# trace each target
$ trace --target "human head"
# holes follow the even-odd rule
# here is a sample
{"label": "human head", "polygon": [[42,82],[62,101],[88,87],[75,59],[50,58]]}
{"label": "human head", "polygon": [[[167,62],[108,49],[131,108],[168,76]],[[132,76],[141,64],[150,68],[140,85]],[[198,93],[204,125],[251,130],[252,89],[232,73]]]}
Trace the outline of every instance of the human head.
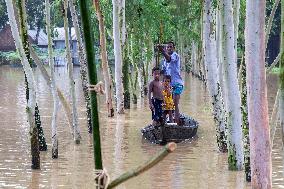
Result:
{"label": "human head", "polygon": [[171,82],[171,76],[169,75],[165,75],[163,79],[163,81],[165,85],[169,85]]}
{"label": "human head", "polygon": [[172,54],[174,52],[175,48],[175,43],[173,41],[169,41],[171,42],[168,42],[167,46],[167,50],[169,54]]}
{"label": "human head", "polygon": [[160,69],[158,67],[154,67],[152,70],[152,74],[155,80],[159,80],[160,74]]}

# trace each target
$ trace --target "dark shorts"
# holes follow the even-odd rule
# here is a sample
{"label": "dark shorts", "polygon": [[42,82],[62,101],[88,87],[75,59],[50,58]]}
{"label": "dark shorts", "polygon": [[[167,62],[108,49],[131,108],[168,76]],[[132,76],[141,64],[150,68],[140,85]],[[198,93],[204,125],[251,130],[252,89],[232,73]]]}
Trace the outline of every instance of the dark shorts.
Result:
{"label": "dark shorts", "polygon": [[172,86],[173,88],[173,95],[180,95],[183,91],[183,85],[178,83],[176,83]]}
{"label": "dark shorts", "polygon": [[158,99],[154,98],[152,98],[152,103],[154,107],[154,110],[152,110],[152,120],[161,122],[163,118],[163,112],[162,108],[163,100]]}

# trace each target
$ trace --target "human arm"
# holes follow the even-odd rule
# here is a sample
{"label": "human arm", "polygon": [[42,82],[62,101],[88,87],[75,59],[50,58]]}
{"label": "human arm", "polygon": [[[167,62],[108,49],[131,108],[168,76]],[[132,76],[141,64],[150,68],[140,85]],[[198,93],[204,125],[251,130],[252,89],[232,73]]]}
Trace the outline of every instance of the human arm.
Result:
{"label": "human arm", "polygon": [[171,61],[171,57],[165,50],[163,46],[158,46],[159,50],[163,55],[168,63],[169,62]]}
{"label": "human arm", "polygon": [[152,100],[151,99],[151,95],[153,91],[153,82],[150,82],[149,87],[148,97],[149,103],[149,107],[152,111],[153,107]]}

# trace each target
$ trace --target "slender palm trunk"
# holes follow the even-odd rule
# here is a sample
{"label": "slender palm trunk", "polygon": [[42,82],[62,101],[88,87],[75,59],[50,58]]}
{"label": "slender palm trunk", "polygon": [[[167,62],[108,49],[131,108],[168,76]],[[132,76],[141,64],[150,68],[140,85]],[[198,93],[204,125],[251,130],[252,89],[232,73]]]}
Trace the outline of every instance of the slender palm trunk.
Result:
{"label": "slender palm trunk", "polygon": [[241,108],[242,114],[242,125],[243,135],[244,155],[244,163],[245,175],[246,181],[250,182],[251,180],[251,176],[250,157],[250,148],[249,131],[248,112],[247,95],[247,91],[246,72],[246,66],[244,62],[246,61],[242,60],[242,68],[240,68],[240,73],[239,71],[240,79],[241,99],[241,104],[242,104]]}
{"label": "slender palm trunk", "polygon": [[237,64],[238,60],[238,56],[237,49],[238,39],[239,25],[240,9],[240,0],[233,0],[233,14],[234,30],[234,38],[235,54],[235,59],[236,59],[235,61]]}
{"label": "slender palm trunk", "polygon": [[266,28],[265,43],[266,47],[265,45],[265,51],[267,48],[268,42],[270,35],[273,21],[277,8],[279,4],[280,0],[275,0],[271,13],[269,17],[269,18]]}
{"label": "slender palm trunk", "polygon": [[77,106],[75,90],[75,83],[73,73],[73,66],[71,57],[71,53],[70,46],[68,38],[72,36],[69,36],[68,33],[68,21],[67,16],[68,0],[64,0],[64,10],[62,10],[64,13],[64,21],[65,39],[66,57],[67,60],[68,70],[69,81],[71,98],[72,108],[72,117],[74,133],[74,139],[76,144],[79,144],[80,142],[80,133],[79,129],[78,120]]}
{"label": "slender palm trunk", "polygon": [[229,169],[234,170],[241,170],[243,166],[243,154],[242,131],[241,104],[240,92],[238,83],[237,72],[236,53],[234,45],[235,41],[234,36],[234,29],[232,5],[232,0],[221,0],[222,10],[223,8],[222,15],[224,22],[223,28],[224,30],[223,48],[224,50],[224,74],[226,79],[225,82],[225,86],[227,90],[227,104],[228,112],[227,110],[228,129],[228,133],[227,137],[228,141],[228,157]]}
{"label": "slender palm trunk", "polygon": [[130,59],[133,71],[134,71],[134,74],[131,74],[130,78],[131,92],[132,90],[133,100],[133,104],[137,104],[137,84],[136,80],[137,81],[138,69],[136,62],[134,61],[133,54],[133,37],[131,33],[130,36]]}
{"label": "slender palm trunk", "polygon": [[78,19],[78,16],[75,7],[76,7],[75,4],[74,0],[69,0],[69,5],[72,17],[73,25],[75,30],[75,34],[77,39],[78,46],[78,50],[80,69],[80,73],[82,82],[82,86],[84,95],[84,98],[86,106],[86,111],[88,128],[88,132],[91,133],[92,133],[91,115],[90,98],[88,88],[89,83],[87,77],[87,67],[85,51],[82,40],[81,35]]}
{"label": "slender palm trunk", "polygon": [[20,37],[15,17],[14,6],[12,1],[8,0],[6,0],[6,3],[8,15],[12,33],[15,43],[15,45],[20,55],[24,70],[26,74],[27,79],[29,86],[29,98],[26,110],[28,119],[28,122],[30,126],[31,153],[32,159],[32,166],[31,164],[32,169],[39,169],[40,167],[40,156],[38,140],[38,134],[34,118],[35,115],[36,97],[35,82],[33,73],[26,56],[22,41]]}
{"label": "slender palm trunk", "polygon": [[51,82],[51,90],[53,98],[53,111],[51,129],[52,127],[52,158],[58,158],[58,146],[57,129],[57,125],[56,123],[58,111],[59,102],[59,98],[57,94],[55,82],[54,67],[54,62],[52,44],[51,32],[50,19],[50,4],[49,0],[45,0],[46,16],[46,28],[48,39],[48,54],[50,70]]}
{"label": "slender palm trunk", "polygon": [[221,152],[227,152],[227,144],[225,132],[226,126],[225,114],[224,109],[225,111],[219,80],[218,73],[216,47],[217,43],[216,42],[216,30],[214,25],[215,21],[215,12],[213,8],[211,0],[205,0],[204,5],[205,6],[204,27],[203,27],[205,47],[204,51],[205,55],[205,63],[207,67],[207,76],[209,92],[210,94],[213,107],[213,111],[214,119],[216,125],[217,137],[217,144]]}
{"label": "slender palm trunk", "polygon": [[[27,17],[26,13],[25,0],[17,0],[18,6],[18,14],[20,22],[19,21],[20,27],[20,34],[25,52],[27,58],[31,67],[32,67],[32,60],[30,54],[29,46],[30,46],[28,39],[27,26],[26,28],[27,22]],[[40,114],[39,111],[38,105],[36,102],[35,111],[35,122],[37,129],[39,144],[39,150],[42,151],[46,151],[47,149],[47,145],[45,139],[43,130],[41,124]],[[28,102],[29,96],[29,88],[26,76],[25,74],[26,92],[26,98]]]}
{"label": "slender palm trunk", "polygon": [[122,55],[120,38],[119,21],[119,4],[118,0],[112,0],[113,8],[113,29],[114,45],[115,65],[115,74],[116,92],[117,108],[117,112],[120,114],[124,113],[124,103],[123,92],[122,73]]}
{"label": "slender palm trunk", "polygon": [[251,173],[252,189],[265,188],[272,188],[272,170],[271,157],[270,134],[268,115],[267,90],[266,86],[265,65],[265,0],[259,0],[257,1],[246,1],[246,12],[245,45],[246,47],[245,52],[247,71],[248,103],[248,119],[250,127],[249,131],[250,141],[250,151]]}
{"label": "slender palm trunk", "polygon": [[280,113],[280,123],[282,130],[282,140],[283,152],[284,150],[284,0],[281,0],[281,36],[280,52],[281,56],[280,63],[280,99],[279,105]]}
{"label": "slender palm trunk", "polygon": [[114,115],[114,111],[112,101],[112,85],[110,73],[109,68],[107,55],[106,44],[105,29],[104,20],[100,7],[99,0],[94,0],[93,3],[95,5],[97,16],[99,23],[100,37],[101,55],[102,63],[102,67],[105,85],[106,99],[108,114],[109,117],[113,117]]}

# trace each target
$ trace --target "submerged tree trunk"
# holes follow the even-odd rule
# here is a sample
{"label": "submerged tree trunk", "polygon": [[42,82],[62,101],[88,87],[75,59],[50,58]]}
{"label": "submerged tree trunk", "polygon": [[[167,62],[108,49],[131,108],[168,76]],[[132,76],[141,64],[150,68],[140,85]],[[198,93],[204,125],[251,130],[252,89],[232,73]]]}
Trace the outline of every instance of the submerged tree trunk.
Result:
{"label": "submerged tree trunk", "polygon": [[48,54],[50,70],[51,82],[51,90],[53,98],[53,106],[52,125],[51,123],[52,131],[52,158],[58,158],[58,147],[57,128],[57,123],[56,125],[57,116],[58,112],[59,100],[56,89],[55,81],[54,68],[54,60],[53,55],[52,44],[50,20],[50,4],[49,0],[45,0],[46,16],[46,28],[48,39]]}
{"label": "submerged tree trunk", "polygon": [[225,110],[223,102],[222,94],[219,81],[218,73],[216,49],[216,30],[214,26],[214,22],[215,12],[213,8],[211,0],[205,0],[204,4],[205,8],[204,27],[203,27],[205,46],[204,53],[205,51],[205,62],[207,69],[207,73],[208,87],[212,102],[213,106],[213,110],[214,120],[216,125],[217,137],[217,143],[218,147],[221,152],[227,152],[227,144],[225,132],[226,127]]}
{"label": "submerged tree trunk", "polygon": [[[32,67],[32,60],[30,54],[29,47],[30,45],[28,40],[27,25],[27,18],[25,4],[25,0],[19,0],[17,1],[18,5],[18,10],[20,22],[19,21],[20,27],[20,33],[23,44],[23,45],[25,52],[27,58],[31,67]],[[43,130],[41,124],[39,109],[37,104],[36,102],[35,111],[35,123],[38,131],[39,149],[41,151],[46,151],[47,149],[47,145],[45,139]],[[26,92],[26,97],[28,103],[29,95],[29,88],[26,76],[25,74]]]}
{"label": "submerged tree trunk", "polygon": [[235,50],[234,45],[234,28],[232,6],[232,0],[221,0],[221,3],[223,11],[221,11],[224,22],[223,28],[224,30],[223,48],[224,50],[224,68],[225,82],[225,86],[227,90],[227,104],[228,112],[227,110],[228,129],[228,133],[227,137],[228,141],[228,157],[229,169],[234,170],[241,170],[243,166],[243,151],[242,134],[242,130],[241,107],[240,94],[237,75],[237,67]]}
{"label": "submerged tree trunk", "polygon": [[78,16],[76,12],[74,0],[69,0],[69,5],[72,17],[73,25],[75,30],[75,34],[77,39],[78,47],[78,53],[80,68],[80,72],[82,83],[83,92],[84,94],[84,98],[86,106],[86,111],[88,128],[88,132],[91,133],[92,131],[91,112],[90,102],[90,98],[88,88],[89,83],[87,77],[87,65],[86,60],[85,53],[82,40],[81,35],[78,19]]}
{"label": "submerged tree trunk", "polygon": [[80,142],[80,134],[78,122],[78,118],[77,107],[75,91],[75,83],[73,75],[73,65],[71,57],[71,53],[69,41],[68,28],[67,12],[68,4],[68,0],[64,0],[64,10],[62,10],[64,14],[63,16],[64,18],[64,24],[65,36],[65,40],[66,56],[69,80],[71,98],[72,108],[72,117],[74,133],[74,139],[76,144],[79,144]]}
{"label": "submerged tree trunk", "polygon": [[110,73],[109,69],[107,52],[106,47],[106,42],[105,29],[104,20],[100,7],[99,0],[95,0],[93,1],[96,9],[97,17],[99,22],[100,38],[100,44],[101,48],[100,49],[101,53],[102,67],[105,85],[106,99],[108,113],[108,117],[113,117],[114,115],[114,111],[112,101],[112,85]]}
{"label": "submerged tree trunk", "polygon": [[39,169],[40,167],[40,156],[38,140],[38,132],[35,123],[34,118],[35,114],[36,96],[35,83],[34,76],[32,70],[30,66],[24,50],[22,41],[21,41],[15,17],[15,14],[13,6],[13,2],[9,0],[6,0],[6,3],[8,15],[12,33],[15,43],[15,45],[20,55],[24,70],[26,74],[28,83],[29,85],[29,98],[26,110],[28,119],[28,122],[30,126],[31,144],[31,149],[32,163],[31,168],[34,169]]}
{"label": "submerged tree trunk", "polygon": [[116,92],[117,108],[117,112],[120,114],[124,113],[124,103],[123,92],[122,73],[122,55],[120,38],[119,21],[119,4],[118,0],[112,0],[113,8],[113,29],[114,45],[115,65],[115,74]]}
{"label": "submerged tree trunk", "polygon": [[[85,45],[87,61],[88,69],[88,73],[90,85],[94,85],[97,84],[97,75],[95,59],[94,40],[93,33],[91,30],[90,20],[91,20],[90,12],[89,7],[90,5],[86,2],[88,1],[79,1],[80,6],[80,10],[82,21],[83,30]],[[102,170],[103,166],[101,152],[100,132],[99,125],[99,118],[98,111],[97,96],[95,91],[90,91],[91,103],[92,122],[93,128],[93,143],[94,151],[95,167],[98,171],[98,169]]]}
{"label": "submerged tree trunk", "polygon": [[247,69],[248,103],[248,118],[250,127],[249,131],[250,139],[250,151],[252,188],[258,189],[259,188],[272,188],[272,170],[271,157],[270,134],[268,115],[267,93],[265,71],[265,0],[260,0],[256,1],[246,1],[246,20],[245,47],[246,45],[245,53]]}

